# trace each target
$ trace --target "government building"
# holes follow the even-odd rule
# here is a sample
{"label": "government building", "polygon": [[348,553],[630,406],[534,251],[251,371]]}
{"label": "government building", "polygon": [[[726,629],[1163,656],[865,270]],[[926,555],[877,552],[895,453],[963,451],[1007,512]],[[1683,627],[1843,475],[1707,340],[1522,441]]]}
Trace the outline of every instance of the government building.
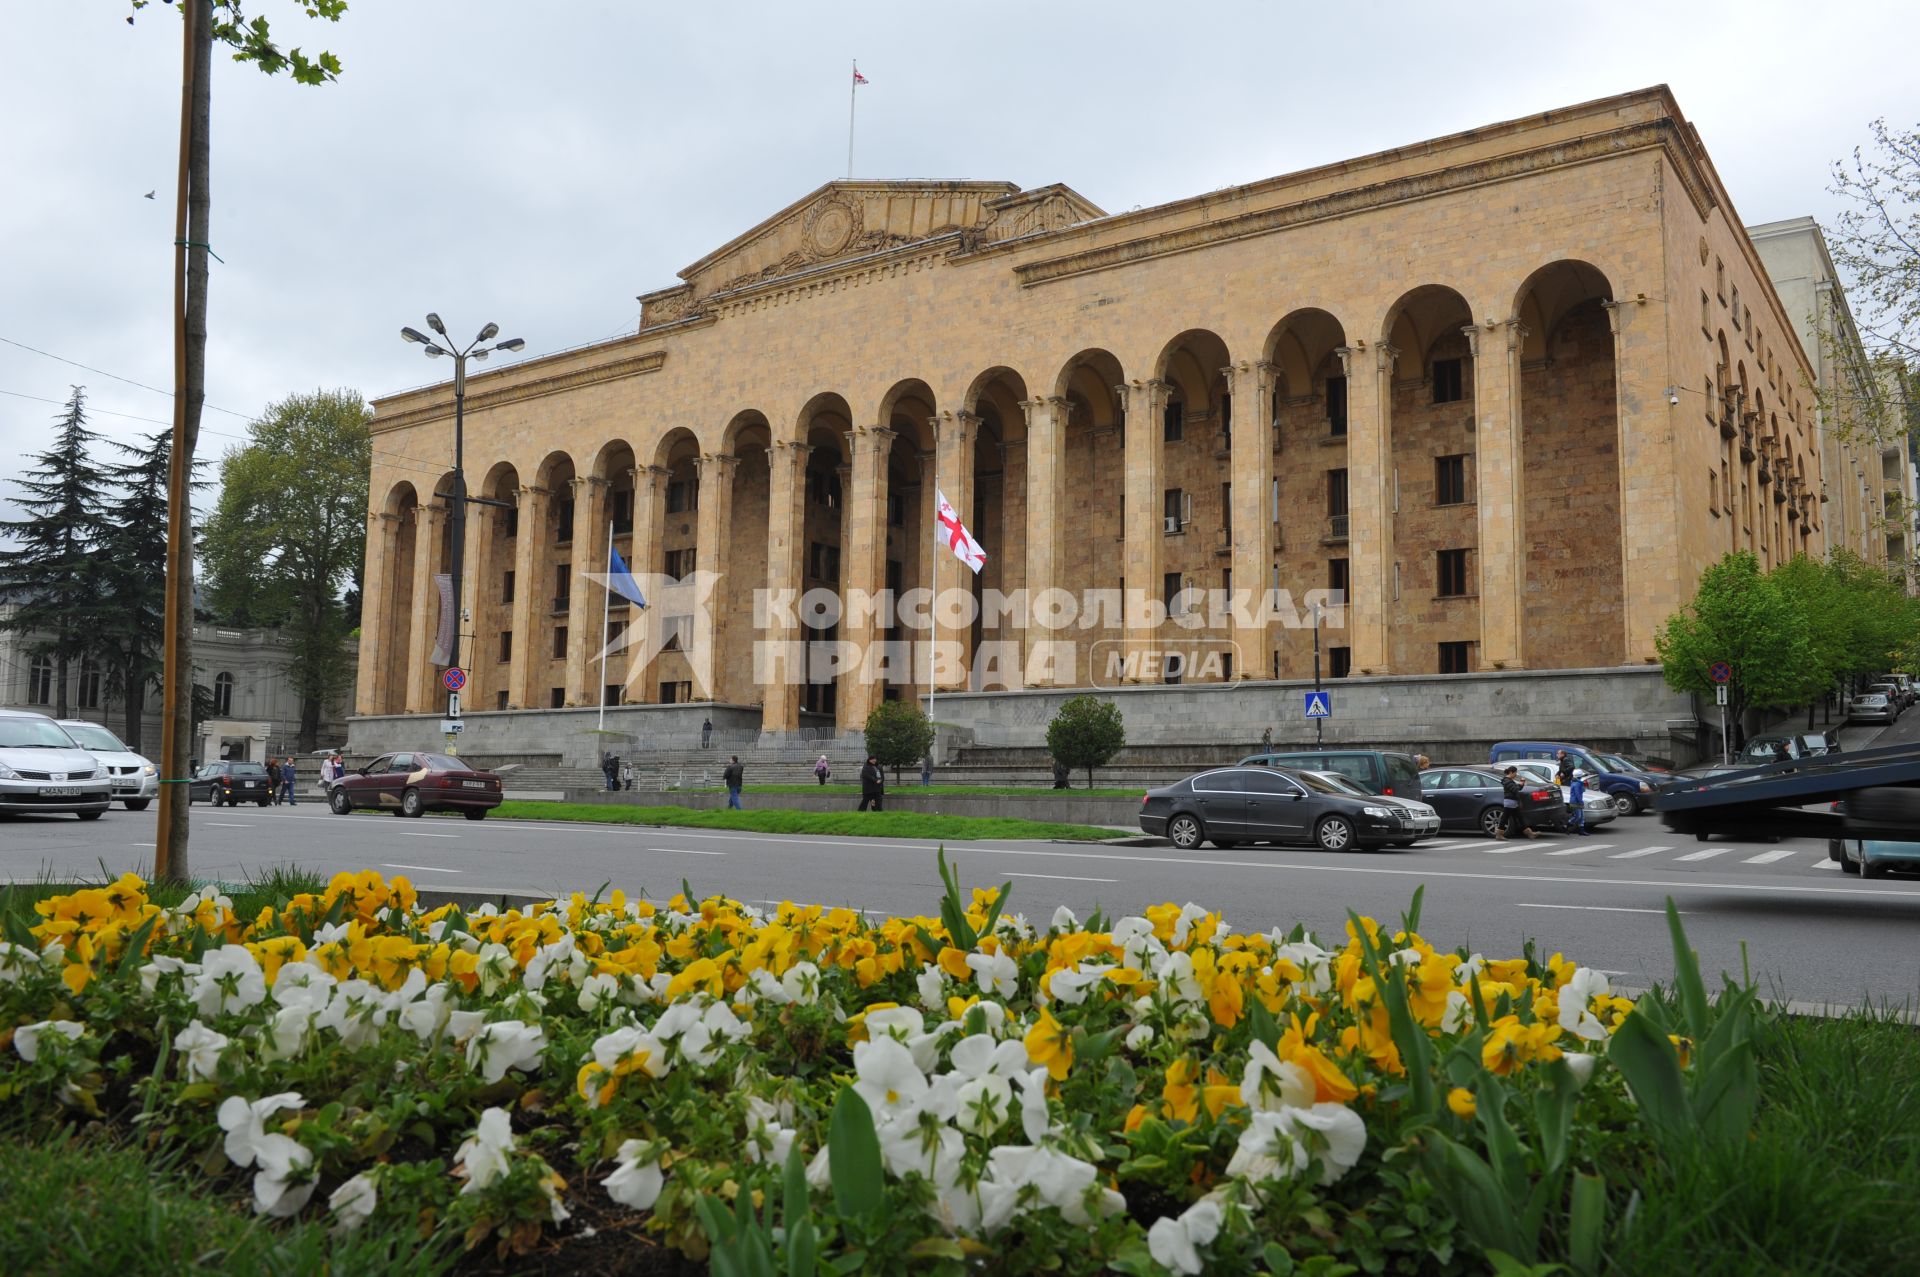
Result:
{"label": "government building", "polygon": [[[688,266],[674,285],[645,293],[632,335],[470,376],[464,405],[467,519],[463,552],[465,715],[506,749],[509,723],[615,706],[626,731],[663,708],[773,740],[857,732],[881,698],[938,693],[938,719],[991,732],[1073,687],[1102,687],[1197,740],[1220,720],[1201,692],[1297,685],[1320,671],[1356,689],[1419,689],[1420,714],[1493,714],[1504,685],[1561,697],[1571,670],[1629,687],[1645,723],[1688,712],[1654,672],[1656,633],[1722,553],[1750,548],[1765,566],[1828,548],[1828,475],[1808,317],[1785,308],[1695,129],[1660,86],[1126,213],[1108,214],[1071,188],[978,181],[832,181]],[[446,704],[434,645],[452,548],[453,387],[445,384],[377,400],[355,739],[393,749]],[[882,609],[827,615],[786,604],[814,593],[907,599],[938,586],[965,592],[930,631]],[[940,493],[987,554],[978,575],[934,542]],[[646,608],[603,590],[609,542],[641,583]],[[1281,597],[1281,608],[1207,608],[1215,594]],[[837,665],[819,653],[891,652]],[[652,597],[645,582],[699,581]]]}

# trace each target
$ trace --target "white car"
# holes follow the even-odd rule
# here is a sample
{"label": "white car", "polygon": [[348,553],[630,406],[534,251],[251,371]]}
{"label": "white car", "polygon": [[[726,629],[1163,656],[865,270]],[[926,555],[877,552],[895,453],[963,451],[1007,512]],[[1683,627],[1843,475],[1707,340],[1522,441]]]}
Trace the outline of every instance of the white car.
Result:
{"label": "white car", "polygon": [[0,710],[0,814],[71,812],[83,820],[95,820],[109,808],[112,796],[109,780],[91,754],[78,747],[66,731],[49,716],[29,711]]}
{"label": "white car", "polygon": [[58,720],[60,725],[75,742],[92,754],[110,780],[112,797],[131,811],[143,811],[159,795],[158,770],[155,764],[143,756],[130,750],[113,732],[99,724],[83,720]]}
{"label": "white car", "polygon": [[[1619,814],[1611,798],[1597,787],[1589,786],[1585,791],[1584,814],[1586,827],[1592,829],[1615,819]],[[1557,784],[1556,764],[1542,760],[1515,760],[1512,764],[1521,775],[1532,781],[1544,784]],[[1563,798],[1570,812],[1572,805],[1571,786],[1560,786]],[[1584,772],[1576,771],[1576,776],[1585,776]]]}

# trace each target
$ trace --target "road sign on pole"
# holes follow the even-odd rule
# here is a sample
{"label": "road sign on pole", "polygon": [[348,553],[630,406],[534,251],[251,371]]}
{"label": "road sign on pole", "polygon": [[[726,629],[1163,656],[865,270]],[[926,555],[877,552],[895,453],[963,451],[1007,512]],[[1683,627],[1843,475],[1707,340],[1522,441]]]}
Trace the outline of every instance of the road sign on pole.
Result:
{"label": "road sign on pole", "polygon": [[461,667],[453,666],[446,669],[443,674],[443,685],[449,693],[457,693],[463,690],[467,681],[467,674]]}
{"label": "road sign on pole", "polygon": [[1324,719],[1332,717],[1330,693],[1322,691],[1304,693],[1304,704],[1305,716],[1309,719]]}
{"label": "road sign on pole", "polygon": [[1727,661],[1716,661],[1709,668],[1709,678],[1716,684],[1725,685],[1730,681],[1732,674],[1732,667]]}
{"label": "road sign on pole", "polygon": [[1728,690],[1725,684],[1716,685],[1716,703],[1724,708],[1728,703]]}
{"label": "road sign on pole", "polygon": [[448,695],[448,702],[446,717],[450,719],[457,719],[461,717],[460,693],[451,691]]}

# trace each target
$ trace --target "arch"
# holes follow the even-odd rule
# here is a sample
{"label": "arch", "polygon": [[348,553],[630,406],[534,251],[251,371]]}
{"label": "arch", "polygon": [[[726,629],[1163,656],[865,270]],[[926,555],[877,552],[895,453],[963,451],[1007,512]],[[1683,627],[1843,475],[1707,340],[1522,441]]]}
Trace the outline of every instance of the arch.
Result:
{"label": "arch", "polygon": [[996,397],[1003,407],[1009,401],[1015,405],[1029,398],[1026,380],[1019,372],[1005,365],[995,365],[978,374],[970,384],[962,399],[961,410],[977,414],[983,398]]}
{"label": "arch", "polygon": [[769,420],[764,413],[753,409],[747,409],[735,413],[721,433],[719,452],[726,454],[737,454],[743,446],[769,447],[772,439],[772,430]]}
{"label": "arch", "polygon": [[[768,583],[769,534],[772,516],[771,425],[762,413],[749,409],[735,414],[721,434],[723,454],[733,457],[728,473],[724,526],[718,529],[724,569],[715,603],[722,616],[751,615],[755,590]],[[765,704],[767,689],[755,678],[754,628],[747,624],[722,625],[714,672],[718,698],[737,704]]]}
{"label": "arch", "polygon": [[1381,337],[1398,351],[1400,377],[1410,377],[1414,368],[1424,368],[1439,344],[1459,337],[1459,329],[1473,322],[1472,311],[1462,294],[1450,286],[1439,284],[1426,284],[1407,291],[1390,307],[1380,331]]}
{"label": "arch", "polygon": [[1090,348],[1071,357],[1063,366],[1055,381],[1054,396],[1071,397],[1076,390],[1083,394],[1096,387],[1101,388],[1110,404],[1113,398],[1112,388],[1124,381],[1123,367],[1117,357],[1104,349]]}
{"label": "arch", "polygon": [[1189,329],[1166,343],[1155,362],[1155,377],[1169,383],[1193,405],[1198,405],[1209,398],[1212,388],[1222,380],[1220,372],[1231,360],[1225,341],[1208,329]]}
{"label": "arch", "polygon": [[[1268,580],[1245,582],[1250,587],[1285,587],[1298,599],[1312,589],[1349,589],[1347,546],[1341,542],[1323,543],[1330,531],[1330,496],[1336,483],[1328,474],[1348,464],[1340,442],[1347,433],[1347,368],[1339,351],[1350,343],[1343,322],[1327,310],[1305,306],[1289,312],[1271,328],[1260,350],[1273,369],[1271,395],[1261,427],[1271,424],[1276,452],[1263,505],[1274,528]],[[1304,678],[1313,674],[1313,637],[1291,629],[1270,632],[1266,651],[1243,653],[1250,672],[1259,677]]]}
{"label": "arch", "polygon": [[896,432],[896,443],[903,439],[918,451],[930,451],[934,446],[931,420],[937,409],[935,397],[925,382],[918,379],[904,379],[893,386],[882,399],[880,414],[877,419],[880,424]]}
{"label": "arch", "polygon": [[[796,438],[807,446],[804,481],[799,498],[803,502],[799,584],[803,590],[818,588],[844,592],[850,565],[843,552],[850,531],[846,469],[851,465],[850,433],[853,427],[853,413],[845,397],[833,391],[813,395],[802,408],[795,423]],[[839,633],[837,626],[812,627],[803,621],[799,638],[807,649],[806,678],[800,689],[799,719],[803,727],[834,727],[840,700],[840,680],[824,672]]]}
{"label": "arch", "polygon": [[498,500],[513,500],[520,483],[518,471],[513,464],[503,461],[496,463],[487,470],[474,492],[479,495]]}
{"label": "arch", "polygon": [[400,515],[409,510],[418,503],[418,493],[414,484],[409,480],[399,480],[390,487],[381,507],[383,513],[391,515]]}
{"label": "arch", "polygon": [[1516,291],[1508,313],[1520,320],[1527,332],[1520,352],[1522,361],[1546,357],[1548,335],[1573,306],[1595,299],[1611,302],[1614,296],[1612,286],[1604,272],[1586,261],[1577,259],[1559,259],[1541,266],[1532,272]]}
{"label": "arch", "polygon": [[[1025,377],[1003,364],[985,370],[974,378],[962,403],[974,419],[974,434],[969,453],[971,477],[969,508],[962,511],[977,540],[990,549],[986,565],[970,579],[977,598],[990,589],[1009,595],[1026,585],[1027,439],[1026,402],[1031,398]],[[984,612],[977,616],[969,637],[969,685],[990,691],[1011,686],[1007,681],[974,682],[976,672],[985,673],[973,661],[983,642],[1015,639],[1020,636],[1009,620],[997,614],[990,630]]]}
{"label": "arch", "polygon": [[631,469],[637,459],[637,451],[626,439],[614,438],[604,443],[596,453],[588,469],[588,476],[612,482],[619,478],[623,471]]}
{"label": "arch", "polygon": [[1312,394],[1312,384],[1338,349],[1348,345],[1343,323],[1325,309],[1306,307],[1291,311],[1272,328],[1262,347],[1262,358],[1274,367],[1277,397]]}
{"label": "arch", "polygon": [[794,439],[818,451],[825,448],[835,459],[833,464],[841,466],[850,462],[851,456],[846,437],[853,424],[852,410],[844,397],[834,392],[823,392],[812,397],[802,408],[796,422]]}

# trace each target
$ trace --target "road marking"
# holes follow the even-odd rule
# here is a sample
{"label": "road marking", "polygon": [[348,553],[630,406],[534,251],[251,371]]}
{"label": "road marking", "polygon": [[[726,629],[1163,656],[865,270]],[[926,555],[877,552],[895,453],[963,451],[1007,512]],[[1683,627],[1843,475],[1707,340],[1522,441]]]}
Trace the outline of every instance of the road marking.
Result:
{"label": "road marking", "polygon": [[1760,853],[1754,856],[1746,858],[1742,863],[1751,864],[1770,864],[1797,854],[1796,849],[1784,848]]}
{"label": "road marking", "polygon": [[1656,845],[1621,853],[1617,853],[1607,858],[1626,859],[1642,857],[1673,849],[1669,846],[1661,845]]}
{"label": "road marking", "polygon": [[1588,852],[1608,849],[1615,844],[1584,844],[1545,853],[1551,856],[1567,856],[1583,854]]}
{"label": "road marking", "polygon": [[382,867],[406,870],[456,874],[464,872],[463,870],[431,867],[414,865],[387,863],[383,863]]}
{"label": "road marking", "polygon": [[654,847],[645,849],[651,852],[678,854],[685,854],[705,856],[718,856],[723,857],[729,853],[718,851]]}
{"label": "road marking", "polygon": [[247,828],[254,827],[252,823],[241,823],[229,822],[209,821],[208,824],[217,827],[230,827]]}
{"label": "road marking", "polygon": [[1815,867],[1819,869],[1830,869],[1837,870],[1841,867],[1839,862],[1834,861],[1830,858],[1822,858],[1816,862]]}
{"label": "road marking", "polygon": [[[1479,848],[1484,854],[1511,854],[1525,849],[1523,845],[1489,845]],[[1511,840],[1500,840],[1509,842]]]}
{"label": "road marking", "polygon": [[[1625,912],[1651,914],[1664,914],[1666,909],[1627,907],[1592,906],[1564,904],[1529,903],[1515,903],[1518,908],[1564,909],[1586,911]],[[1683,915],[1693,912],[1688,910],[1677,910]]]}
{"label": "road marking", "polygon": [[1683,862],[1702,861],[1712,859],[1727,854],[1736,849],[1730,846],[1708,848],[1677,857],[1678,861]]}
{"label": "road marking", "polygon": [[130,846],[146,848],[157,848],[157,843],[150,843],[139,842],[129,844]]}
{"label": "road marking", "polygon": [[1077,877],[1073,876],[1010,872],[1005,875],[1011,878],[1023,878],[1100,883],[1118,883],[1118,879],[1090,877]]}
{"label": "road marking", "polygon": [[401,836],[440,838],[456,839],[460,837],[459,835],[425,832],[399,831]]}

